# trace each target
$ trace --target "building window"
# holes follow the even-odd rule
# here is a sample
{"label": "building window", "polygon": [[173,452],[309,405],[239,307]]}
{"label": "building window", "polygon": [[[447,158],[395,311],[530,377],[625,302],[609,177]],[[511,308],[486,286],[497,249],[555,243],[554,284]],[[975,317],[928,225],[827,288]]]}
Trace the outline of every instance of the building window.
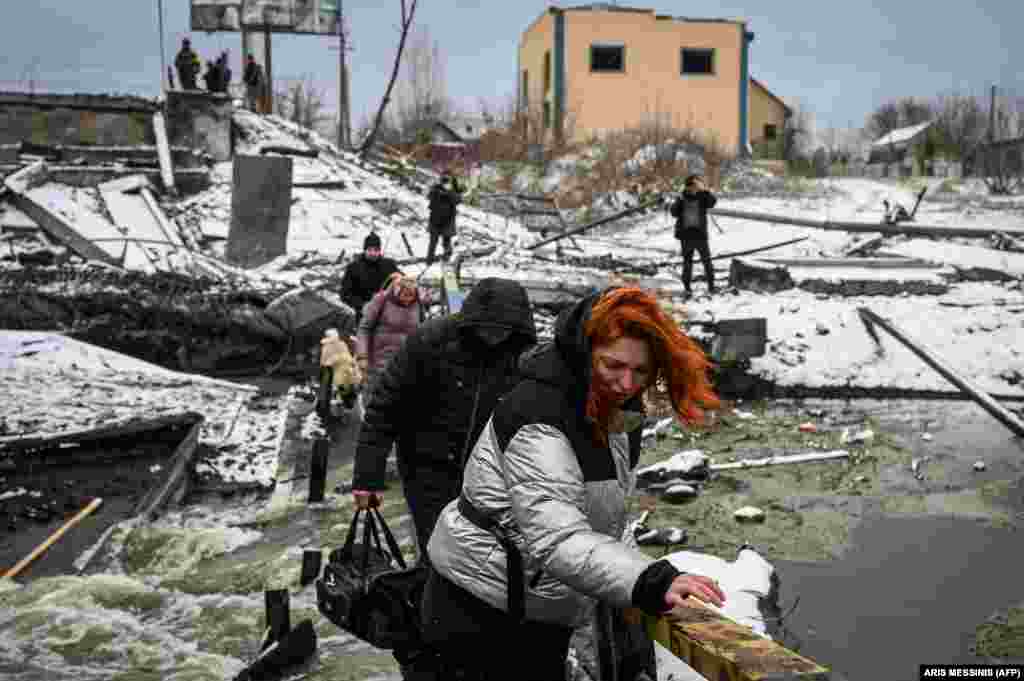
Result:
{"label": "building window", "polygon": [[681,75],[714,75],[714,49],[681,48]]}
{"label": "building window", "polygon": [[551,103],[548,101],[543,101],[543,123],[544,129],[549,129],[551,126]]}
{"label": "building window", "polygon": [[777,139],[777,126],[774,124],[766,124],[764,127],[764,138],[767,140],[773,140]]}
{"label": "building window", "polygon": [[529,84],[528,73],[527,69],[522,71],[521,98],[521,106],[524,110],[529,108]]}
{"label": "building window", "polygon": [[544,92],[545,94],[549,92],[551,87],[551,52],[549,50],[545,52],[544,59]]}
{"label": "building window", "polygon": [[591,46],[590,58],[591,56],[591,72],[624,72],[624,45],[595,44]]}

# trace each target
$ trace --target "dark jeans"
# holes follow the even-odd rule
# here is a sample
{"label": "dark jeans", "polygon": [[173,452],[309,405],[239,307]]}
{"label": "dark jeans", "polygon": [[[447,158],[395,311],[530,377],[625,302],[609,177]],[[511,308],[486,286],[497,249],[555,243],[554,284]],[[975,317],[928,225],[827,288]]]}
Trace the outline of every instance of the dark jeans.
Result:
{"label": "dark jeans", "polygon": [[435,655],[435,663],[442,671],[442,679],[460,678],[491,681],[564,681],[569,644],[572,628],[534,621],[518,622],[512,619],[502,610],[492,607],[469,592],[431,570],[423,600],[424,634]]}
{"label": "dark jeans", "polygon": [[427,255],[427,264],[434,262],[434,256],[439,238],[443,240],[443,256],[446,261],[451,258],[452,250],[452,241],[453,235],[447,231],[443,233],[431,230],[429,234],[429,239]]}
{"label": "dark jeans", "polygon": [[682,282],[686,291],[690,293],[693,265],[694,250],[698,252],[702,262],[709,291],[713,293],[715,289],[714,270],[710,253],[708,240],[695,240],[685,239],[680,241],[683,260]]}

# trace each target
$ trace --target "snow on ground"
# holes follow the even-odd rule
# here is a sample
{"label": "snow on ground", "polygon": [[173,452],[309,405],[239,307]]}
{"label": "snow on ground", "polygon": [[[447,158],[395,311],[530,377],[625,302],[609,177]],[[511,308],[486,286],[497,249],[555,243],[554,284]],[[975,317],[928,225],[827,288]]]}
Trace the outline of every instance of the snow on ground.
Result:
{"label": "snow on ground", "polygon": [[[885,355],[879,356],[856,311],[862,305],[895,323],[905,333],[942,358],[957,371],[990,392],[1024,395],[1024,384],[1011,385],[1024,374],[1024,348],[1019,341],[1024,335],[1024,294],[993,284],[961,284],[952,296],[824,298],[798,289],[766,295],[747,293],[688,304],[693,320],[764,317],[768,320],[768,354],[750,361],[754,372],[781,385],[879,387],[951,391],[955,388],[900,343],[880,330]],[[963,303],[965,293],[974,299]]]}
{"label": "snow on ground", "polygon": [[[380,234],[386,256],[399,259],[424,256],[428,245],[426,188],[416,191],[381,172],[371,163],[364,163],[354,154],[340,151],[326,140],[279,118],[258,116],[246,111],[235,111],[234,119],[244,135],[236,151],[243,154],[257,154],[262,146],[269,145],[327,150],[316,158],[293,157],[293,183],[341,182],[344,189],[294,187],[287,247],[290,256],[313,252],[336,259],[343,253],[348,258],[362,252],[363,239],[373,230]],[[225,239],[230,229],[232,166],[231,161],[218,164],[211,176],[212,187],[168,210],[181,224],[195,225],[207,236]],[[463,204],[459,213],[456,252],[494,243],[511,243],[530,236],[517,222]],[[275,267],[267,265],[260,269],[262,274],[275,275]],[[414,253],[407,252],[406,240]]]}
{"label": "snow on ground", "polygon": [[53,333],[0,331],[0,403],[5,406],[0,418],[0,445],[28,437],[43,438],[125,424],[140,419],[151,419],[194,412],[205,417],[199,442],[211,450],[199,471],[229,482],[271,484],[281,429],[281,419],[267,419],[264,413],[275,408],[256,393],[256,388],[201,376],[171,371],[134,358]]}
{"label": "snow on ground", "polygon": [[[768,295],[742,291],[687,303],[690,318],[701,320],[756,317],[767,318],[769,354],[752,362],[753,371],[782,385],[878,387],[949,391],[956,389],[898,342],[883,335],[885,356],[877,357],[855,309],[863,305],[886,317],[985,389],[1002,394],[1024,394],[1024,348],[1019,339],[1024,336],[1024,295],[1016,284],[953,283],[945,296],[855,297],[826,297],[797,289]],[[873,221],[879,219],[882,197],[913,205],[913,188],[859,177],[818,181],[831,191],[815,191],[805,197],[719,197],[719,207],[823,220]],[[710,229],[713,254],[736,252],[804,236],[809,239],[764,253],[763,258],[832,257],[873,236],[722,217],[717,219],[725,233]],[[678,259],[672,218],[660,210],[642,219],[626,220],[574,238],[578,251],[567,239],[561,242],[566,255],[597,257],[610,254],[622,259],[649,262]],[[1024,255],[986,248],[986,241],[891,237],[883,251],[959,268],[984,267],[1003,271],[1018,278],[1024,275]],[[594,268],[573,267],[532,259],[526,251],[510,251],[472,262],[463,268],[464,277],[503,276],[554,284],[599,286],[610,281],[610,273]],[[817,279],[826,281],[889,280],[943,283],[953,270],[816,267],[789,267],[794,280]],[[918,214],[918,222],[963,226],[1024,228],[1024,215],[996,207],[978,205],[976,187],[970,211],[956,214],[934,208],[926,197]],[[661,268],[657,277],[643,279],[643,284],[678,293],[678,265]],[[536,250],[547,259],[556,257],[554,243]],[[730,259],[716,261],[720,279],[728,270]],[[699,263],[695,263],[695,275],[704,273]],[[697,282],[694,290],[703,292],[703,282]]]}

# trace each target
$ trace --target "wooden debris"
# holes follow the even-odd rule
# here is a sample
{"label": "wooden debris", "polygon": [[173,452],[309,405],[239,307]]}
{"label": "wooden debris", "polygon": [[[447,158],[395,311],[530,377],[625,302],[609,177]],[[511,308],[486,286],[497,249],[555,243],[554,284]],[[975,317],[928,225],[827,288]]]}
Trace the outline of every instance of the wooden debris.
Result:
{"label": "wooden debris", "polygon": [[63,525],[28,555],[4,573],[3,578],[14,578],[35,560],[47,550],[71,528],[96,510],[104,501],[100,498],[94,498],[91,502]]}

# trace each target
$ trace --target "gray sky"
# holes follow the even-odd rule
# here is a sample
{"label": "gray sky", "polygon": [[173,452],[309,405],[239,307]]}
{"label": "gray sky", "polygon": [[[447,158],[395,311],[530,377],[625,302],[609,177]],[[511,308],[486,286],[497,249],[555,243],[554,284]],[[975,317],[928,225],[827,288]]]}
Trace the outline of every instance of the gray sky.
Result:
{"label": "gray sky", "polygon": [[[662,13],[707,17],[745,17],[756,37],[751,50],[751,73],[784,99],[801,101],[816,117],[818,126],[860,127],[871,110],[888,99],[906,95],[928,97],[955,89],[980,93],[993,84],[1024,95],[1024,78],[1015,66],[1024,63],[1024,41],[1011,39],[1024,23],[1024,1],[998,0],[938,4],[931,0],[776,0],[708,0],[693,4],[664,1],[618,4],[655,9]],[[156,96],[159,87],[160,63],[156,0],[96,0],[88,2],[37,0],[23,3],[0,24],[0,44],[5,54],[0,64],[0,90],[27,90],[33,78],[36,91],[120,92]],[[463,107],[474,108],[481,97],[496,102],[515,90],[516,48],[520,32],[552,3],[545,0],[421,0],[416,20],[439,43],[445,59],[449,94]],[[352,31],[351,70],[354,126],[376,107],[386,85],[398,40],[399,3],[395,0],[343,0]],[[273,51],[276,80],[311,76],[333,104],[337,100],[338,51],[329,49],[335,38],[275,35]],[[167,63],[171,64],[182,37],[189,33],[189,0],[164,0]],[[240,76],[240,34],[193,34],[193,42],[204,61],[226,47],[232,50],[236,81]],[[563,6],[585,4],[581,1],[559,3]]]}

